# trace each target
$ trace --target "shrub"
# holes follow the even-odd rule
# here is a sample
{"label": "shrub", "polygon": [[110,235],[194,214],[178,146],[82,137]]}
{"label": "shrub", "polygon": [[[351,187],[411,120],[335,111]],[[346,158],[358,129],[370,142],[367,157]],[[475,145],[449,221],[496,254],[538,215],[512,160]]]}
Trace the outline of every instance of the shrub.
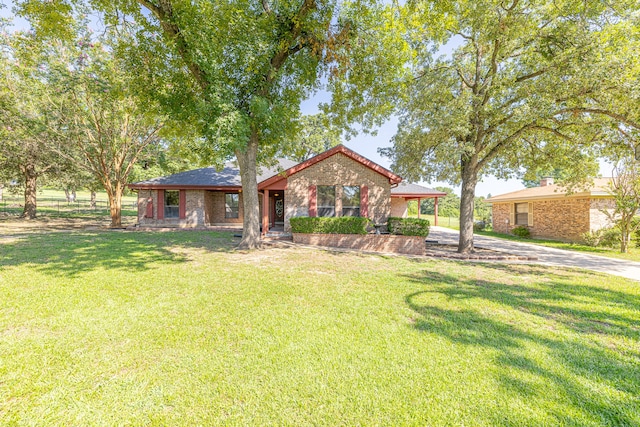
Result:
{"label": "shrub", "polygon": [[521,238],[531,238],[531,234],[529,229],[523,226],[519,226],[512,229],[512,233],[516,236],[517,236]]}
{"label": "shrub", "polygon": [[640,248],[640,223],[640,217],[635,217],[633,221],[632,225],[635,229],[634,235],[635,243],[636,247]]}
{"label": "shrub", "polygon": [[621,241],[621,231],[616,227],[601,229],[602,235],[599,246],[602,246],[611,248],[615,248],[619,246]]}
{"label": "shrub", "polygon": [[388,217],[388,229],[391,234],[410,236],[418,236],[427,237],[429,233],[430,223],[429,221],[424,219],[410,218]]}
{"label": "shrub", "polygon": [[596,247],[600,245],[602,237],[602,230],[593,230],[582,234],[581,237],[584,244],[591,247]]}
{"label": "shrub", "polygon": [[291,228],[293,233],[303,233],[307,234],[311,233],[330,234],[366,234],[370,219],[363,217],[296,217],[290,219]]}
{"label": "shrub", "polygon": [[487,227],[487,223],[483,220],[479,221],[474,222],[473,229],[475,231],[485,231]]}

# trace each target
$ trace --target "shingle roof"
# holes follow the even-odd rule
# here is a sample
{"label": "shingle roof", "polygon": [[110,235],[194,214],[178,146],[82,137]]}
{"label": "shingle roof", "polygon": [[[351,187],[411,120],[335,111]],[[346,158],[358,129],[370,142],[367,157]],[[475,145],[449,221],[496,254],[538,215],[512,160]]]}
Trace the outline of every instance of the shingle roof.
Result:
{"label": "shingle roof", "polygon": [[571,194],[567,194],[566,188],[556,184],[530,188],[525,189],[494,196],[485,201],[489,203],[514,201],[519,200],[544,199],[568,197],[603,196],[609,195],[607,189],[611,178],[596,178],[590,188],[576,191]]}
{"label": "shingle roof", "polygon": [[[227,163],[223,169],[218,171],[215,167],[207,167],[188,171],[162,177],[155,178],[130,184],[130,188],[163,188],[176,186],[189,187],[241,187],[241,182],[239,169],[234,163]],[[281,172],[295,166],[296,162],[286,159],[278,159],[276,165],[272,167],[259,167],[257,179],[258,183],[274,176]]]}
{"label": "shingle roof", "polygon": [[410,197],[412,196],[417,197],[442,197],[446,196],[446,193],[416,184],[401,182],[395,187],[391,187],[391,197]]}

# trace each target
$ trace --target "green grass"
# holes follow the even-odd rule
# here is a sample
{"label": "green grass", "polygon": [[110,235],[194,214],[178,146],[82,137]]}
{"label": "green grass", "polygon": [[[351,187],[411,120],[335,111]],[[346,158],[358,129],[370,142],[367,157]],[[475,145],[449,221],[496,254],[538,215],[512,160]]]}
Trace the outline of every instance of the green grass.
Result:
{"label": "green grass", "polygon": [[0,425],[296,425],[423,425],[516,426],[522,425],[619,426],[640,425],[640,287],[637,282],[590,272],[521,265],[471,264],[286,248],[243,253],[234,251],[232,234],[196,231],[163,233],[115,232],[44,233],[0,239]]}
{"label": "green grass", "polygon": [[482,232],[474,232],[474,234],[499,238],[509,240],[518,241],[535,244],[543,246],[575,251],[584,252],[607,257],[640,262],[640,248],[636,247],[636,242],[632,241],[629,246],[629,253],[622,253],[617,249],[601,247],[593,247],[578,243],[562,242],[554,240],[538,239],[525,239],[512,235],[504,234],[491,231],[484,231]]}
{"label": "green grass", "polygon": [[[459,230],[459,218],[455,217],[447,217],[439,216],[438,221],[438,226]],[[435,215],[420,214],[420,218],[429,220],[431,225],[435,225]],[[415,215],[410,215],[410,217],[417,218],[417,214],[413,214]]]}

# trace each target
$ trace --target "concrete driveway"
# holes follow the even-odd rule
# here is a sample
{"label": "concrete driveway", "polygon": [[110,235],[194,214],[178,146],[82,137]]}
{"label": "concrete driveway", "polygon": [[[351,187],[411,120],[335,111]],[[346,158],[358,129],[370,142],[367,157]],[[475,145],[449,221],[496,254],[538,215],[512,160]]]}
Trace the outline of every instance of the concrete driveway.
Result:
{"label": "concrete driveway", "polygon": [[[529,263],[534,263],[557,266],[582,268],[624,277],[635,280],[640,282],[640,262],[629,261],[610,258],[578,252],[546,247],[527,243],[518,242],[490,237],[474,235],[474,246],[503,251],[511,254],[538,257],[538,261],[525,261]],[[429,236],[429,240],[436,240],[440,243],[451,244],[458,244],[459,231],[441,227],[432,226]]]}

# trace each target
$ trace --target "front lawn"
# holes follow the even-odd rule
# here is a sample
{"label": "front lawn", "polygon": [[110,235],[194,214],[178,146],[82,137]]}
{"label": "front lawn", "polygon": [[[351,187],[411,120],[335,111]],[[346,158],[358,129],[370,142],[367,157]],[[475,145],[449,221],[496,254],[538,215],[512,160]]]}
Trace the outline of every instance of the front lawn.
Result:
{"label": "front lawn", "polygon": [[233,234],[195,231],[162,233],[84,232],[26,234],[0,237],[0,425],[84,426],[89,425],[437,425],[502,426],[531,425],[618,426],[640,424],[640,287],[637,282],[595,273],[524,265],[472,264],[411,258],[371,256],[293,248],[274,248],[248,253],[233,251]]}

